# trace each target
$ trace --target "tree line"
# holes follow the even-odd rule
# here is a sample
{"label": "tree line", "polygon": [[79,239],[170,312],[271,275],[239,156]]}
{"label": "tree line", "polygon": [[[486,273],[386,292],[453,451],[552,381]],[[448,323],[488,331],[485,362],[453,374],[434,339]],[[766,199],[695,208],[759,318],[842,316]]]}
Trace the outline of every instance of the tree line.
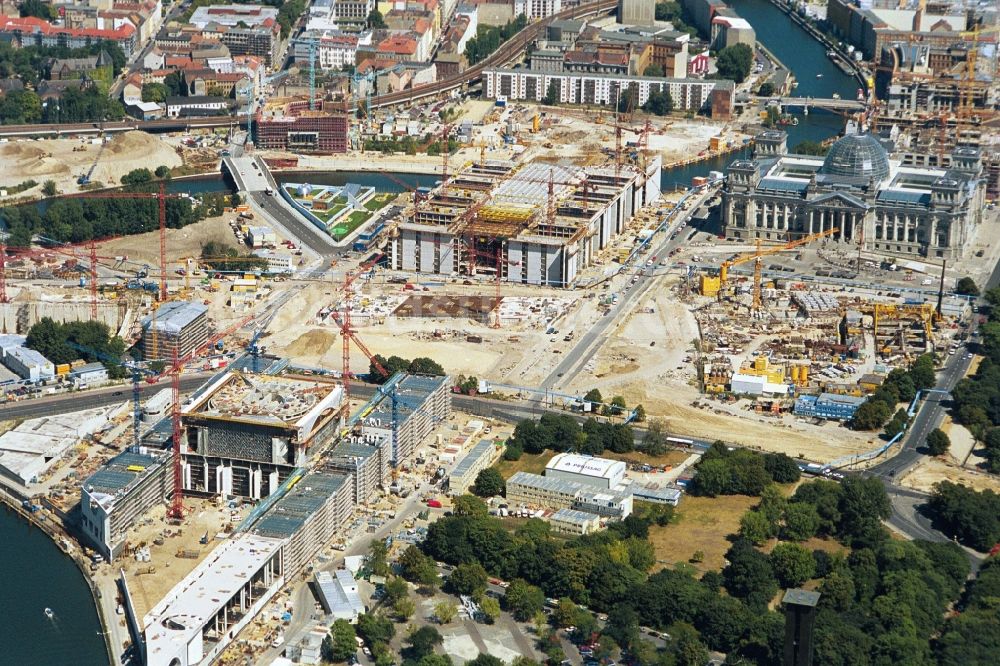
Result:
{"label": "tree line", "polygon": [[106,367],[111,378],[124,378],[129,374],[121,365],[108,361],[106,357],[122,359],[126,350],[124,341],[120,337],[112,335],[107,325],[97,321],[73,321],[65,323],[59,323],[45,316],[31,327],[26,337],[25,346],[40,353],[54,364],[64,364],[80,359],[90,362],[100,362]]}
{"label": "tree line", "polygon": [[443,376],[447,374],[442,366],[434,360],[427,357],[417,357],[410,360],[394,355],[387,358],[379,354],[375,354],[374,358],[389,372],[388,376],[380,372],[374,361],[370,361],[369,370],[369,380],[382,384],[397,372],[406,372],[412,374],[416,374],[436,376]]}
{"label": "tree line", "polygon": [[719,495],[740,495],[759,496],[771,482],[781,483],[792,483],[799,480],[801,472],[796,462],[784,453],[760,453],[748,449],[727,447],[723,442],[717,441],[704,453],[695,467],[695,474],[688,486],[690,494],[713,497]]}
{"label": "tree line", "polygon": [[[906,542],[891,539],[881,522],[891,509],[883,486],[877,479],[851,478],[839,484],[821,479],[802,485],[790,499],[769,485],[751,514],[760,515],[771,537],[781,540],[767,553],[756,546],[749,528],[742,527],[726,555],[727,565],[720,571],[708,571],[699,578],[688,564],[679,562],[650,575],[656,555],[647,535],[657,519],[639,512],[604,532],[567,539],[554,537],[545,523],[532,519],[510,531],[501,520],[488,515],[483,501],[464,495],[452,514],[430,525],[420,558],[415,552],[408,557],[417,568],[404,567],[404,575],[416,576],[421,569],[428,576],[435,559],[456,566],[448,585],[457,593],[475,593],[487,575],[518,582],[518,593],[505,607],[523,617],[536,608],[542,596],[560,600],[549,621],[557,627],[575,626],[573,640],[601,642],[627,650],[634,664],[704,664],[709,649],[729,653],[729,663],[768,665],[782,663],[784,617],[771,609],[780,589],[815,580],[821,595],[815,629],[815,662],[837,666],[952,663],[944,655],[962,651],[960,634],[950,641],[944,612],[958,596],[970,567],[962,550],[952,543]],[[850,550],[809,550],[799,542],[817,535],[838,541]],[[657,651],[640,633],[643,625],[669,633],[666,651]],[[545,632],[541,642],[551,661],[563,657]],[[994,636],[979,638],[982,654],[998,642]],[[605,627],[599,627],[591,612],[607,613]],[[996,625],[985,611],[978,622]],[[988,660],[964,663],[996,663],[995,649]]]}
{"label": "tree line", "polygon": [[947,481],[936,483],[930,499],[924,510],[934,521],[936,527],[962,544],[983,552],[987,551],[1000,542],[1000,495],[990,490],[978,491],[963,485]]}
{"label": "tree line", "polygon": [[588,418],[582,425],[572,416],[567,414],[545,413],[537,422],[529,419],[523,420],[516,425],[513,434],[508,440],[504,456],[505,460],[518,460],[523,453],[539,454],[547,450],[558,452],[574,451],[585,455],[598,455],[607,450],[618,453],[628,452],[634,449],[634,431],[629,425],[600,422],[593,418]]}
{"label": "tree line", "polygon": [[475,65],[486,58],[498,49],[500,45],[507,41],[527,26],[528,21],[524,14],[520,14],[500,27],[493,26],[479,25],[476,36],[469,40],[465,49],[465,54],[470,65]]}
{"label": "tree line", "polygon": [[933,354],[924,354],[917,358],[908,369],[896,368],[887,375],[883,383],[856,411],[849,423],[854,430],[876,430],[890,423],[885,432],[886,436],[890,438],[902,431],[908,420],[905,410],[892,411],[900,403],[911,403],[918,391],[932,388],[935,383],[935,363]]}
{"label": "tree line", "polygon": [[992,288],[983,294],[989,305],[988,320],[979,327],[980,338],[979,351],[984,357],[973,376],[961,379],[951,393],[953,404],[953,416],[955,420],[968,428],[978,443],[983,445],[988,470],[993,473],[1000,473],[1000,288]]}
{"label": "tree line", "polygon": [[[36,234],[61,242],[78,243],[96,239],[137,234],[153,231],[159,228],[158,202],[153,198],[133,199],[100,199],[67,198],[53,201],[42,214],[34,204],[0,209],[0,217],[6,224],[9,234],[8,247],[28,248]],[[204,218],[210,209],[203,205],[195,208],[189,198],[167,199],[165,203],[166,223],[169,228],[180,228]]]}

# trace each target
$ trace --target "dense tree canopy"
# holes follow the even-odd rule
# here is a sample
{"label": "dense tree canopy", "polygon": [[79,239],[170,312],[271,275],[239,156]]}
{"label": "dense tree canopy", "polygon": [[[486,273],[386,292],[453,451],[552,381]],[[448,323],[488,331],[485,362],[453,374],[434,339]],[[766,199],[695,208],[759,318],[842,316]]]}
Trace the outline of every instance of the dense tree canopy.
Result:
{"label": "dense tree canopy", "polygon": [[465,48],[465,54],[470,65],[475,65],[493,53],[502,44],[526,27],[528,22],[524,14],[521,14],[500,27],[490,26],[479,24],[476,36],[469,40]]}
{"label": "dense tree canopy", "polygon": [[721,442],[716,442],[706,452],[695,466],[696,473],[688,489],[692,494],[710,496],[735,494],[760,495],[770,481],[792,482],[798,479],[800,472],[792,460],[773,455],[769,458],[762,454],[746,449],[731,449]]}
{"label": "dense tree canopy", "polygon": [[505,486],[503,477],[495,467],[489,467],[480,471],[475,480],[472,490],[478,496],[487,498],[503,494]]}
{"label": "dense tree canopy", "polygon": [[442,376],[446,374],[444,368],[438,363],[428,357],[419,357],[409,360],[396,356],[387,358],[375,353],[375,358],[389,373],[388,377],[379,371],[374,362],[369,363],[369,377],[378,383],[383,383],[394,373],[400,371],[416,374],[421,374],[437,376]]}
{"label": "dense tree canopy", "polygon": [[26,346],[39,352],[54,364],[69,363],[78,359],[105,364],[111,378],[125,378],[129,373],[120,365],[107,359],[124,359],[125,343],[120,337],[112,336],[107,324],[95,321],[72,321],[64,324],[58,323],[48,317],[44,317],[31,327],[27,335]]}
{"label": "dense tree canopy", "polygon": [[738,44],[721,49],[716,60],[717,71],[721,78],[733,80],[737,83],[742,83],[750,73],[754,59],[753,50],[747,44]]}

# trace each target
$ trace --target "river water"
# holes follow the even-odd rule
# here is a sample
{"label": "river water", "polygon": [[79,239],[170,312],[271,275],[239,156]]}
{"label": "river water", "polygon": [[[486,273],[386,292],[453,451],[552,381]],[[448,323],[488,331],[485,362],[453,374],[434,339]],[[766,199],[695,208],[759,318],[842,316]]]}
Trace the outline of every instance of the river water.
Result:
{"label": "river water", "polygon": [[[0,663],[24,666],[49,666],[53,664],[96,665],[105,663],[106,658],[97,615],[87,586],[76,566],[42,533],[6,510],[0,511],[0,570],[4,577],[0,590]],[[798,81],[797,95],[829,98],[835,91],[848,100],[856,94],[857,82],[846,75],[827,58],[823,47],[766,0],[729,0],[734,9],[754,26],[758,40],[794,72]],[[383,191],[402,191],[402,187],[380,173],[358,172],[287,174],[278,179],[284,182],[307,180],[312,183],[336,185],[348,182],[374,186]],[[799,116],[799,125],[786,127],[790,147],[803,140],[821,140],[837,134],[843,129],[844,119],[839,115],[815,112],[807,116]],[[663,172],[662,185],[665,190],[689,186],[693,176],[705,175],[712,170],[722,170],[739,154],[729,154]],[[227,186],[219,175],[170,182],[169,191],[193,194],[226,190]],[[397,174],[400,179],[414,186],[434,185],[434,175]],[[46,607],[54,609],[55,617],[51,621],[43,614]]]}
{"label": "river water", "polygon": [[[75,564],[40,530],[31,525],[5,507],[0,509],[0,571],[3,577],[0,592],[0,663],[23,666],[45,666],[76,664],[83,666],[98,666],[107,662],[107,655],[100,629],[100,622],[88,587]],[[43,613],[48,606],[55,615],[50,619]]]}

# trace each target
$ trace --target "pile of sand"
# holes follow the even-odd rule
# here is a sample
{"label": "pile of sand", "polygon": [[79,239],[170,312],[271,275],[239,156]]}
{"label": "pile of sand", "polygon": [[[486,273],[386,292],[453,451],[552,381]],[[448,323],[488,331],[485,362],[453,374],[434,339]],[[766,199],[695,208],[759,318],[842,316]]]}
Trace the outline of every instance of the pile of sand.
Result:
{"label": "pile of sand", "polygon": [[317,328],[313,328],[302,334],[284,348],[284,354],[292,357],[323,356],[337,340],[336,334],[328,330]]}

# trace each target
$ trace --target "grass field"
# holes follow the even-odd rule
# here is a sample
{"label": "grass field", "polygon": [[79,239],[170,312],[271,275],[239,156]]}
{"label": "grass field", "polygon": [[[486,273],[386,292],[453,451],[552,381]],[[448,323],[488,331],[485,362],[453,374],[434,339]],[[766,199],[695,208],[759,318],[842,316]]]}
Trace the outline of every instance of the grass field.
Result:
{"label": "grass field", "polygon": [[648,540],[654,545],[657,561],[656,570],[682,562],[688,562],[697,550],[704,554],[702,562],[692,564],[701,573],[711,570],[720,570],[724,563],[724,555],[731,545],[727,537],[738,532],[741,516],[758,502],[758,498],[740,495],[714,497],[696,497],[685,494],[676,510],[674,522],[664,527],[651,526]]}
{"label": "grass field", "polygon": [[652,456],[639,452],[635,451],[624,453],[615,453],[607,451],[601,454],[601,457],[635,463],[644,464],[648,464],[652,466],[671,466],[679,464],[689,457],[689,453],[677,450],[669,450],[663,454],[658,456]]}
{"label": "grass field", "polygon": [[556,454],[551,451],[547,451],[540,454],[532,454],[524,453],[519,460],[515,461],[500,460],[496,465],[505,480],[518,471],[522,471],[539,475],[543,474],[546,463]]}

